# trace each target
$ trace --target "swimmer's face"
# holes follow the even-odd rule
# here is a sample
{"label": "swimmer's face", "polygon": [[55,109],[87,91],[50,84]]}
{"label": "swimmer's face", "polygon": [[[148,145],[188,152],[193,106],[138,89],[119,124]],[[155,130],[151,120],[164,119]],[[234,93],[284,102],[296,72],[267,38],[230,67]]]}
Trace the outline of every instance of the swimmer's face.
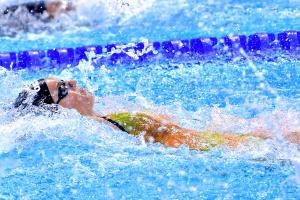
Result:
{"label": "swimmer's face", "polygon": [[[80,114],[85,115],[92,115],[93,113],[94,101],[94,95],[90,92],[82,88],[77,86],[77,82],[74,80],[65,80],[64,83],[67,88],[67,95],[61,99],[59,103],[62,107],[72,109],[76,109]],[[46,78],[45,81],[49,89],[51,95],[55,103],[59,100],[58,93],[61,82],[59,79],[53,78]]]}

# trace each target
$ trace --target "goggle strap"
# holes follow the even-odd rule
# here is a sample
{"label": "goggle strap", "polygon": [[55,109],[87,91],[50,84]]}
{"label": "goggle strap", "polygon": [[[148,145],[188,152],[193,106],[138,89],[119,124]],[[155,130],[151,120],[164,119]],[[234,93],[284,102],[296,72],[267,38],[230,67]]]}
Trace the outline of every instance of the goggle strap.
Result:
{"label": "goggle strap", "polygon": [[56,104],[60,104],[58,103],[63,99],[59,97],[58,102],[57,100]]}

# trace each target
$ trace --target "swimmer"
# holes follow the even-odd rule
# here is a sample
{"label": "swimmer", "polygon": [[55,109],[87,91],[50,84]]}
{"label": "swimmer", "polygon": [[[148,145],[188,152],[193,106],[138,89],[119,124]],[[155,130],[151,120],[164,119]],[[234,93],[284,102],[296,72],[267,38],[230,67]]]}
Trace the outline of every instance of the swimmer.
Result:
{"label": "swimmer", "polygon": [[[136,136],[143,136],[146,142],[157,142],[169,147],[179,147],[182,145],[187,145],[190,149],[197,150],[206,151],[214,147],[222,146],[226,146],[230,148],[234,148],[247,141],[265,139],[270,136],[261,132],[250,134],[224,134],[211,131],[204,131],[202,132],[183,128],[176,124],[169,121],[166,117],[149,115],[149,114],[140,112],[134,113],[127,112],[110,114],[111,115],[102,116],[94,110],[94,96],[92,93],[77,86],[77,82],[74,80],[61,80],[54,78],[47,78],[45,79],[41,79],[32,84],[29,88],[22,91],[14,102],[14,106],[18,111],[23,111],[31,107],[42,109],[44,108],[49,109],[54,112],[58,111],[59,107],[70,109],[74,109],[82,115],[106,124],[117,130],[120,130]],[[300,132],[293,132],[286,137],[286,140],[293,143],[300,144]]]}
{"label": "swimmer", "polygon": [[46,13],[48,18],[50,19],[54,19],[60,13],[66,13],[75,9],[75,8],[69,1],[67,4],[63,4],[61,1],[57,0],[47,0],[45,1],[41,1],[26,3],[18,5],[16,5],[8,7],[2,12],[4,15],[11,14],[15,13],[18,9],[23,9],[27,10],[30,14],[39,18],[45,14]]}

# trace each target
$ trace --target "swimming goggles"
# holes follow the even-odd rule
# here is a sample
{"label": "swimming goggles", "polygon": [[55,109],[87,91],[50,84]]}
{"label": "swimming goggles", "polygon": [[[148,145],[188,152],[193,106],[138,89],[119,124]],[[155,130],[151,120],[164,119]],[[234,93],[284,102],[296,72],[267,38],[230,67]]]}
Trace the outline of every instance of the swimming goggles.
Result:
{"label": "swimming goggles", "polygon": [[69,88],[67,84],[66,84],[64,80],[60,80],[58,83],[58,102],[57,100],[56,104],[60,104],[58,103],[69,94],[68,93]]}

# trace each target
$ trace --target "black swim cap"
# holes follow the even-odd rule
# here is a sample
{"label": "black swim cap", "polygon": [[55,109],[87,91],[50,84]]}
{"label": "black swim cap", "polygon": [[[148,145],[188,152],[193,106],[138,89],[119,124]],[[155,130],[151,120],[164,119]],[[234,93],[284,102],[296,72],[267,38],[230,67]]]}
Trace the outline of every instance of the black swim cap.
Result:
{"label": "black swim cap", "polygon": [[20,93],[19,94],[14,103],[14,107],[17,108],[21,107],[24,108],[31,105],[38,106],[39,106],[43,104],[54,104],[54,102],[52,98],[48,87],[45,81],[45,79],[40,79],[34,83],[30,85],[30,87],[24,90]]}

